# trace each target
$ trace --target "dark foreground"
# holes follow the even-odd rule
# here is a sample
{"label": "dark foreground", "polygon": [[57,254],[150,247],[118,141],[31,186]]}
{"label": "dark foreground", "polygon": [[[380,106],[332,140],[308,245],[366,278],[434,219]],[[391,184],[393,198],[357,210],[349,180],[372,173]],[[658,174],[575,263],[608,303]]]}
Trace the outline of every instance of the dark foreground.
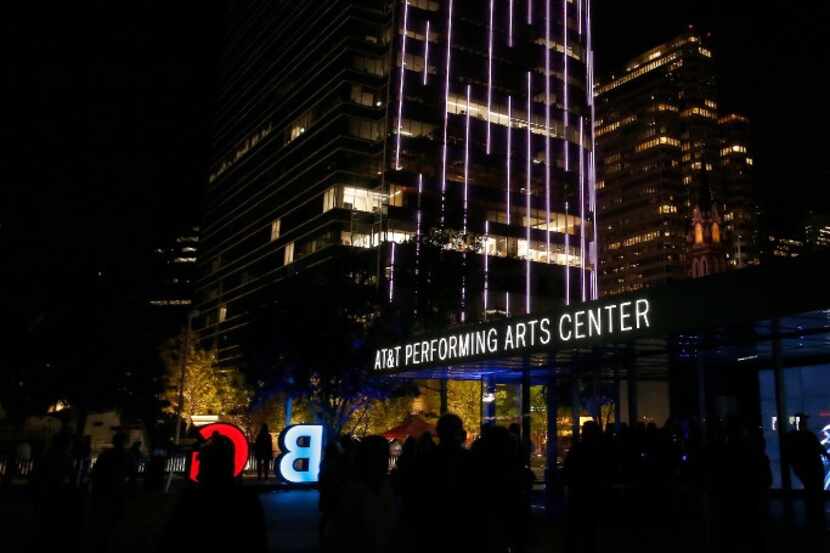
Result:
{"label": "dark foreground", "polygon": [[[710,505],[709,522],[702,525],[698,505],[679,497],[668,504],[659,505],[657,509],[643,507],[643,512],[621,511],[612,498],[598,501],[596,507],[599,523],[597,531],[599,551],[618,553],[641,553],[653,551],[700,552],[717,550],[712,544],[723,524],[728,524],[732,514],[720,512],[717,505]],[[178,492],[169,494],[137,492],[128,503],[124,518],[110,529],[89,518],[88,506],[81,506],[84,516],[77,518],[81,526],[78,551],[104,550],[121,553],[157,551],[163,530],[176,504]],[[318,530],[318,492],[314,490],[289,490],[247,482],[246,486],[255,486],[265,514],[269,551],[294,553],[319,551]],[[782,498],[773,498],[767,523],[759,530],[761,540],[751,540],[749,536],[733,550],[738,551],[782,552],[787,551],[830,552],[830,540],[825,532],[823,544],[808,538],[803,528],[803,508],[799,500],[795,499],[792,517],[786,516]],[[20,545],[8,551],[37,551],[36,539],[51,529],[39,528],[35,507],[26,488],[15,486],[0,491],[0,513],[5,545]],[[533,512],[528,551],[551,553],[580,550],[569,546],[567,508],[559,504],[552,519],[545,516],[539,495]],[[65,536],[65,552],[73,549],[71,537]],[[193,532],[233,530],[193,528]],[[477,531],[472,527],[463,531]]]}

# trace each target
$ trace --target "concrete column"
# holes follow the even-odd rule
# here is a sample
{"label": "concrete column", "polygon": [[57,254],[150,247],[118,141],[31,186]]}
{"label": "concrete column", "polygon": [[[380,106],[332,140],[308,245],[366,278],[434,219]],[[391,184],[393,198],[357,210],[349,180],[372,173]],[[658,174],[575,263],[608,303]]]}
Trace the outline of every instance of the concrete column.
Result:
{"label": "concrete column", "polygon": [[599,402],[600,400],[600,393],[601,371],[600,366],[595,364],[592,368],[592,403],[591,401],[592,410],[591,414],[597,424],[600,425],[601,421],[602,410]]}
{"label": "concrete column", "polygon": [[522,373],[521,392],[521,428],[523,451],[525,462],[529,464],[531,452],[530,450],[531,422],[531,390],[530,367],[527,359],[525,359]]}
{"label": "concrete column", "polygon": [[702,431],[705,438],[706,432],[707,411],[706,400],[706,389],[705,366],[704,354],[702,344],[697,352],[696,361],[697,391],[698,391],[698,417],[700,421]]}
{"label": "concrete column", "polygon": [[571,407],[572,429],[574,444],[580,435],[580,427],[581,403],[579,395],[579,378],[574,368],[570,383],[571,399]]}
{"label": "concrete column", "polygon": [[772,326],[772,360],[774,375],[774,380],[777,422],[776,429],[779,440],[779,447],[781,463],[781,478],[782,488],[787,491],[791,490],[792,486],[789,463],[784,448],[788,419],[786,401],[786,389],[782,366],[783,358],[781,349],[780,330],[780,324],[779,320],[774,320]]}
{"label": "concrete column", "polygon": [[557,464],[558,450],[558,443],[557,439],[558,431],[557,419],[558,405],[558,383],[555,375],[551,372],[546,389],[546,427],[547,433],[546,456],[546,505],[548,515],[553,513],[554,498],[559,485],[559,477]]}
{"label": "concrete column", "polygon": [[617,366],[614,367],[614,393],[615,397],[614,404],[615,431],[616,435],[620,433],[621,417],[622,416],[621,409],[621,389],[620,368]]}
{"label": "concrete column", "polygon": [[632,429],[639,421],[638,399],[638,378],[639,380],[638,369],[635,359],[627,353],[625,361],[626,365],[627,381],[628,407],[629,425]]}

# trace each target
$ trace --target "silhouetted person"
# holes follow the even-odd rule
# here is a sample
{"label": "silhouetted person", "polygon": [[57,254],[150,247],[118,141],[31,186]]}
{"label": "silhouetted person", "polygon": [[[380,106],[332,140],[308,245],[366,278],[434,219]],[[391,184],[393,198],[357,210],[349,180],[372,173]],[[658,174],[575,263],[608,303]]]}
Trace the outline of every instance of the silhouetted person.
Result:
{"label": "silhouetted person", "polygon": [[491,425],[484,428],[481,436],[472,446],[470,452],[470,470],[475,486],[471,488],[473,518],[481,528],[469,538],[472,542],[470,550],[497,553],[508,551],[520,552],[525,550],[528,528],[532,474],[526,466],[520,440],[515,434],[500,426]]}
{"label": "silhouetted person", "polygon": [[426,472],[423,490],[427,495],[423,498],[424,504],[431,507],[430,517],[427,522],[431,526],[432,536],[440,536],[436,542],[429,543],[428,551],[460,551],[465,549],[467,534],[461,530],[470,524],[472,486],[470,480],[469,453],[464,447],[466,435],[462,420],[455,414],[445,414],[439,420],[436,427],[439,443],[425,461]]}
{"label": "silhouetted person", "polygon": [[335,539],[334,517],[339,503],[343,488],[350,473],[349,461],[342,440],[329,440],[320,467],[318,487],[319,491],[320,531],[321,549],[325,552],[334,548],[331,544]]}
{"label": "silhouetted person", "polygon": [[258,480],[267,480],[269,475],[271,465],[273,458],[273,445],[271,436],[267,424],[262,424],[255,441],[254,447],[257,469],[257,476]]}
{"label": "silhouetted person", "polygon": [[597,551],[598,515],[596,507],[598,501],[607,494],[608,480],[608,467],[601,432],[597,424],[589,420],[583,426],[579,441],[571,449],[565,458],[564,476],[568,486],[569,529],[568,537],[572,550],[590,553]]}
{"label": "silhouetted person", "polygon": [[151,450],[145,471],[144,478],[144,482],[145,490],[150,491],[158,491],[162,489],[164,482],[164,478],[166,467],[168,460],[168,449],[162,444],[156,444],[156,446]]}
{"label": "silhouetted person", "polygon": [[128,452],[129,466],[129,477],[128,482],[130,491],[135,492],[137,489],[138,476],[144,462],[144,455],[141,450],[142,445],[141,441],[135,441],[131,446]]}
{"label": "silhouetted person", "polygon": [[180,553],[184,551],[213,551],[224,552],[241,551],[259,553],[267,551],[267,538],[263,510],[255,492],[242,487],[240,479],[234,478],[234,451],[233,442],[215,432],[199,451],[199,470],[196,485],[184,491],[162,536],[159,551],[163,552]]}
{"label": "silhouetted person", "polygon": [[92,493],[92,500],[91,523],[95,529],[92,533],[96,544],[96,550],[106,550],[109,538],[114,528],[123,518],[125,513],[128,483],[132,471],[130,457],[126,447],[127,435],[118,431],[114,436],[112,442],[112,447],[105,450],[100,453],[93,467],[91,475]]}
{"label": "silhouetted person", "polygon": [[346,484],[338,500],[338,504],[332,522],[334,535],[332,542],[338,551],[357,551],[368,553],[385,553],[399,550],[401,545],[397,543],[400,518],[400,502],[394,492],[389,475],[389,443],[381,436],[370,436],[363,439],[358,446],[353,475]]}
{"label": "silhouetted person", "polygon": [[80,488],[84,488],[87,486],[92,462],[92,443],[91,436],[85,435],[77,442],[74,454],[74,458],[76,474],[75,485]]}
{"label": "silhouetted person", "polygon": [[787,434],[785,444],[787,460],[804,487],[805,493],[805,502],[808,525],[816,531],[825,529],[824,499],[824,483],[825,471],[822,458],[830,459],[830,454],[822,446],[815,434],[809,430],[807,414],[796,413],[797,429]]}
{"label": "silhouetted person", "polygon": [[393,482],[396,492],[401,497],[402,503],[402,517],[410,524],[415,507],[414,502],[414,498],[417,488],[417,440],[410,435],[405,441],[403,445],[394,470],[392,474]]}
{"label": "silhouetted person", "polygon": [[52,442],[38,464],[33,483],[37,498],[38,529],[35,539],[35,551],[75,551],[80,549],[79,531],[81,524],[82,507],[80,493],[74,485],[75,472],[72,451],[73,436],[67,430],[63,430],[52,438]]}

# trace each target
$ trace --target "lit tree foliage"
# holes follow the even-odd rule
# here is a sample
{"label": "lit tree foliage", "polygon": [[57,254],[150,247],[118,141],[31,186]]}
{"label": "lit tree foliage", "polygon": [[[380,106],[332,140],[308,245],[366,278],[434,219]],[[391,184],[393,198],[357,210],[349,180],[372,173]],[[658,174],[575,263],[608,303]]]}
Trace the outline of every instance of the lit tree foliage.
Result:
{"label": "lit tree foliage", "polygon": [[465,428],[469,437],[476,436],[480,433],[481,421],[481,399],[482,393],[480,381],[448,381],[448,411],[459,416],[462,420]]}
{"label": "lit tree foliage", "polygon": [[[182,416],[190,425],[194,415],[218,415],[227,420],[241,424],[243,416],[250,402],[250,395],[241,372],[234,368],[221,368],[218,364],[216,352],[198,348],[196,336],[190,336],[184,379],[183,400],[181,411]],[[174,414],[179,412],[179,391],[181,380],[181,357],[184,333],[177,338],[170,341],[163,347],[161,355],[166,367],[164,379],[164,398],[168,403],[166,411]]]}

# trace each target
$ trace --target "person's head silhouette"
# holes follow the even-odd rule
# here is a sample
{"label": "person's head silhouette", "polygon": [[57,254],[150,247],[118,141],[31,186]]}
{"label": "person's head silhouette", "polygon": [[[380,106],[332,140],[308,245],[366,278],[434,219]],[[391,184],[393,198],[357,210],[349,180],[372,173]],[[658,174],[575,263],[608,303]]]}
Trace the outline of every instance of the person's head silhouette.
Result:
{"label": "person's head silhouette", "polygon": [[381,436],[368,436],[360,442],[357,461],[357,468],[361,481],[374,489],[378,489],[389,470],[389,444],[386,439]]}
{"label": "person's head silhouette", "polygon": [[207,488],[211,488],[225,486],[233,482],[234,476],[234,447],[232,442],[226,437],[215,431],[202,448],[199,455],[199,472],[197,478],[200,485]]}
{"label": "person's head silhouette", "polygon": [[440,445],[444,447],[461,447],[464,443],[466,439],[466,432],[464,428],[462,420],[457,415],[451,414],[445,414],[438,421],[436,430],[439,438]]}
{"label": "person's head silhouette", "polygon": [[794,416],[794,422],[795,430],[802,431],[809,431],[809,416],[805,413],[796,413]]}

